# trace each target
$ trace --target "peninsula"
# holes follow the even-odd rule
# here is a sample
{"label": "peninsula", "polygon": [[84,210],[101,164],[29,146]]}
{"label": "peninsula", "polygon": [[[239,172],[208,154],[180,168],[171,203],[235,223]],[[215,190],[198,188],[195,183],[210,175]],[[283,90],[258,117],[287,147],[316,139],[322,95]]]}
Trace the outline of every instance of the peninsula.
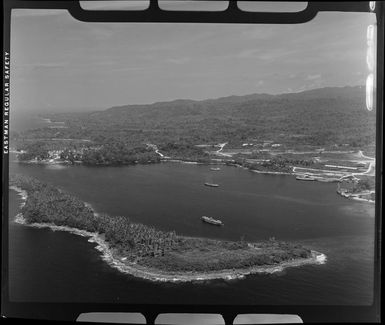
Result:
{"label": "peninsula", "polygon": [[204,238],[196,238],[177,235],[174,231],[160,231],[147,225],[131,222],[129,218],[124,216],[113,216],[95,213],[91,207],[69,193],[33,178],[21,175],[12,175],[10,181],[11,188],[23,194],[24,201],[17,221],[26,225],[38,227],[48,227],[54,230],[62,230],[88,237],[98,244],[98,249],[102,251],[105,260],[112,266],[132,275],[156,281],[171,281],[176,282],[185,281],[208,280],[220,278],[229,279],[240,278],[252,273],[274,272],[287,267],[299,266],[305,264],[316,264],[323,263],[325,256],[295,243],[284,242],[271,239],[255,243],[240,241],[229,241]]}

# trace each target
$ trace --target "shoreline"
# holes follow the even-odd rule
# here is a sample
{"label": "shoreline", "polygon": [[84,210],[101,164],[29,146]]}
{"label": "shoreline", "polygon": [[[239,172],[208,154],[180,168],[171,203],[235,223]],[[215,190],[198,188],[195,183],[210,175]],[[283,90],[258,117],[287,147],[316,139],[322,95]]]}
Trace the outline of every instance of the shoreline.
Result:
{"label": "shoreline", "polygon": [[[347,199],[356,200],[354,201],[364,202],[368,203],[375,204],[375,200],[365,199],[360,197],[359,195],[362,195],[359,193],[355,194],[342,191],[338,189],[337,188],[336,193],[343,197]],[[366,193],[364,194],[368,194],[370,193]],[[374,194],[374,191],[373,192]]]}
{"label": "shoreline", "polygon": [[[229,269],[207,272],[170,272],[139,265],[133,262],[125,262],[126,258],[116,253],[114,249],[109,247],[108,243],[104,239],[103,235],[79,229],[66,226],[60,226],[50,223],[37,223],[27,224],[21,212],[14,217],[14,222],[25,226],[37,228],[48,228],[53,231],[63,231],[84,237],[88,237],[88,242],[97,244],[94,248],[100,252],[102,258],[107,264],[123,273],[136,277],[148,280],[162,282],[182,282],[203,281],[220,279],[229,280],[241,279],[250,274],[270,274],[280,272],[289,267],[296,267],[304,265],[310,265],[325,264],[327,259],[326,255],[313,250],[311,250],[311,257],[295,259],[272,265],[254,266],[243,269]],[[26,191],[16,186],[10,186],[9,188],[15,191],[21,197],[22,201],[20,208],[24,206],[28,196]],[[90,207],[95,215],[97,214],[92,208],[91,204],[85,202],[84,205]]]}
{"label": "shoreline", "polygon": [[[227,164],[223,161],[211,162],[205,162],[193,161],[178,159],[162,158],[159,163],[179,163],[189,165],[210,165],[208,166],[219,165],[240,168],[244,169],[254,173],[266,175],[282,175],[298,177],[303,175],[305,173],[295,171],[296,166],[291,168],[293,168],[292,172],[286,172],[264,171],[257,170],[249,168],[239,164]],[[31,164],[54,165],[72,166],[75,165],[84,165],[81,161],[74,164],[72,164],[67,161],[53,161],[45,160],[37,161],[33,160],[25,161],[16,161],[19,163]],[[329,177],[315,176],[310,180],[325,183],[334,183],[339,182],[338,174],[333,177]],[[345,198],[361,202],[374,203],[376,202],[373,200],[361,198],[356,195],[347,195],[337,190],[337,194]],[[107,168],[112,166],[106,165]],[[132,166],[130,165],[124,165],[127,166]]]}
{"label": "shoreline", "polygon": [[[257,174],[270,175],[276,175],[293,176],[295,177],[304,175],[302,172],[295,172],[294,167],[292,172],[285,172],[263,171],[252,169],[239,164],[231,164],[229,165],[222,161],[214,162],[209,162],[187,161],[179,159],[167,159],[163,158],[159,163],[179,163],[189,165],[207,165],[212,166],[217,165],[241,168]],[[66,161],[51,161],[45,160],[37,161],[32,160],[28,161],[15,161],[19,163],[31,164],[54,165],[70,166],[77,165],[85,165],[80,162],[79,163],[71,164]],[[376,201],[362,198],[356,195],[348,195],[341,192],[337,190],[337,194],[345,198],[356,201],[370,203],[374,203]],[[315,176],[309,181],[313,181],[325,183],[334,183],[339,182],[339,178],[332,178],[319,176]],[[107,165],[106,167],[112,167]],[[132,166],[130,165],[124,165],[127,166]]]}

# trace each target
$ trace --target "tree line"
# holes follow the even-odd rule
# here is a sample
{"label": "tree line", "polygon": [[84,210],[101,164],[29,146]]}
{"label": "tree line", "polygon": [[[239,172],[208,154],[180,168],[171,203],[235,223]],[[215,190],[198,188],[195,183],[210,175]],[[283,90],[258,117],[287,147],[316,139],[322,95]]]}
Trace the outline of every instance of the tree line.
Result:
{"label": "tree line", "polygon": [[166,251],[176,247],[178,238],[175,232],[164,232],[142,224],[132,223],[128,217],[122,216],[109,216],[105,214],[95,214],[93,210],[75,197],[63,191],[48,184],[43,183],[31,177],[19,175],[13,175],[10,180],[10,184],[17,186],[27,191],[28,195],[26,202],[21,211],[27,223],[52,223],[58,226],[65,226],[102,234],[104,234],[106,240],[112,247],[124,252],[133,259],[137,259],[142,257],[164,255]]}

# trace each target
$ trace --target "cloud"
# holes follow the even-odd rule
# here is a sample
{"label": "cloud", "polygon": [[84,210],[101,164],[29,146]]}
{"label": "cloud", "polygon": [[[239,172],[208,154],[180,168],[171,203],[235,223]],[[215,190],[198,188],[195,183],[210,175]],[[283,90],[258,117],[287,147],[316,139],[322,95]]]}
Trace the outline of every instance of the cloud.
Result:
{"label": "cloud", "polygon": [[294,50],[282,48],[280,48],[268,50],[260,48],[255,48],[257,49],[247,49],[242,51],[237,54],[236,53],[236,58],[241,59],[250,59],[248,58],[255,59],[265,61],[273,61],[282,59],[286,59],[294,54],[298,53],[298,50]]}
{"label": "cloud", "polygon": [[248,26],[246,30],[241,31],[240,35],[242,39],[251,40],[265,40],[270,39],[273,34],[273,28],[264,26],[263,27],[259,26],[258,27],[258,28]]}
{"label": "cloud", "polygon": [[[66,10],[15,10],[19,17],[32,16],[24,19],[14,19],[12,27],[12,51],[11,62],[15,81],[31,80],[29,85],[15,86],[21,104],[39,106],[40,100],[37,95],[44,85],[45,96],[61,107],[67,105],[68,100],[62,89],[69,89],[75,93],[71,105],[90,106],[94,105],[111,106],[116,103],[135,102],[147,102],[184,97],[193,98],[211,98],[224,96],[229,93],[242,94],[257,92],[277,93],[320,86],[343,85],[366,78],[366,43],[367,13],[321,13],[309,23],[288,25],[186,24],[145,24],[85,23],[77,21]],[[105,96],[105,87],[109,87],[111,95]]]}
{"label": "cloud", "polygon": [[312,75],[307,75],[306,79],[304,80],[314,80],[319,79],[321,78],[321,74],[316,74]]}
{"label": "cloud", "polygon": [[166,59],[166,62],[174,64],[184,64],[191,61],[191,58],[189,57],[182,57],[180,58],[170,58]]}
{"label": "cloud", "polygon": [[43,69],[62,68],[68,66],[68,62],[45,62],[47,63],[41,62],[37,62],[39,63],[35,63],[15,64],[13,67],[13,68],[18,69]]}
{"label": "cloud", "polygon": [[254,58],[256,57],[259,52],[260,54],[260,49],[247,49],[242,51],[237,54],[236,53],[236,58],[244,59],[245,58]]}

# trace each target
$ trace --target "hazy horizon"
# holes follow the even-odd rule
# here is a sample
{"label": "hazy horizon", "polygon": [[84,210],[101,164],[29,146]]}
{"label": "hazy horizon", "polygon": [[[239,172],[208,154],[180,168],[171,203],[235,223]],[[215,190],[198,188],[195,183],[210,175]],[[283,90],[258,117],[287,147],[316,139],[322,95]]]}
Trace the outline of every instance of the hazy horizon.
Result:
{"label": "hazy horizon", "polygon": [[[294,94],[303,93],[309,91],[315,91],[323,89],[334,88],[348,88],[365,87],[365,85],[358,85],[351,85],[332,87],[333,86],[328,86],[317,88],[310,89],[296,92],[289,92],[273,94],[269,93],[254,93],[239,95],[235,94],[231,94],[215,98],[191,99],[193,98],[177,98],[164,101],[157,101],[145,103],[128,103],[120,105],[116,105],[107,107],[82,107],[60,108],[54,113],[63,113],[86,112],[103,111],[111,108],[125,106],[130,106],[143,105],[143,106],[156,104],[159,103],[163,103],[179,101],[190,101],[199,102],[209,100],[214,100],[231,97],[237,97],[257,95],[262,95],[277,96],[289,94]],[[37,110],[31,113],[44,114],[52,112],[52,109],[47,108],[45,109]]]}
{"label": "hazy horizon", "polygon": [[116,106],[172,101],[178,99],[201,100],[261,93],[271,94],[294,93],[317,88],[355,86],[364,85],[367,74],[366,59],[366,28],[375,18],[369,13],[320,13],[310,23],[289,25],[201,24],[162,24],[86,23],[77,21],[64,10],[31,10],[19,9],[12,12],[11,43],[11,108],[14,112],[31,111],[82,111],[101,110]]}

